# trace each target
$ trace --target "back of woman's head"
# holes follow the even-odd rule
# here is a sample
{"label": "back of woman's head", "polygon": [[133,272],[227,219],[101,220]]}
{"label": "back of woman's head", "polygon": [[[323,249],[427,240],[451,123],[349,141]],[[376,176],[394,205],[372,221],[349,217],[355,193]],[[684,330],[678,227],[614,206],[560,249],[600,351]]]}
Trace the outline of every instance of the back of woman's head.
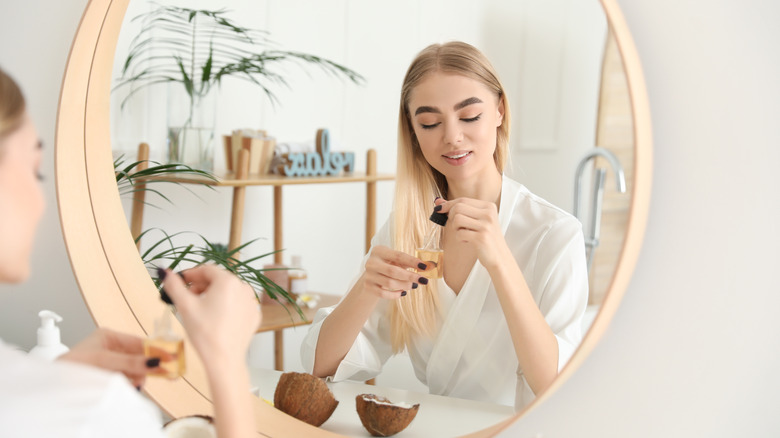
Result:
{"label": "back of woman's head", "polygon": [[13,79],[0,67],[0,147],[5,138],[17,129],[23,123],[26,105],[23,95],[19,87]]}

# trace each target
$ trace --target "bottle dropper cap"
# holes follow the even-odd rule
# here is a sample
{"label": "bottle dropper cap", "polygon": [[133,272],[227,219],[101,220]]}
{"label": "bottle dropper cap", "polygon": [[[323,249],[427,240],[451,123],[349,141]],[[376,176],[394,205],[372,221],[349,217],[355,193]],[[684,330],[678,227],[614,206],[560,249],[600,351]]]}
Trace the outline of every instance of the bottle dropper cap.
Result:
{"label": "bottle dropper cap", "polygon": [[[160,285],[159,293],[160,291],[160,297],[163,302],[170,305],[174,305],[172,300],[162,285],[166,277],[167,273],[165,269],[157,267],[157,271],[158,279]],[[176,273],[180,278],[186,282],[184,276],[181,271]]]}
{"label": "bottle dropper cap", "polygon": [[429,219],[433,222],[441,226],[445,226],[446,222],[447,222],[448,218],[447,214],[438,212],[433,212]]}
{"label": "bottle dropper cap", "polygon": [[162,301],[169,305],[173,305],[173,302],[167,292],[163,286],[163,282],[167,274],[167,270],[157,267],[157,276],[159,283],[159,287],[160,297]]}

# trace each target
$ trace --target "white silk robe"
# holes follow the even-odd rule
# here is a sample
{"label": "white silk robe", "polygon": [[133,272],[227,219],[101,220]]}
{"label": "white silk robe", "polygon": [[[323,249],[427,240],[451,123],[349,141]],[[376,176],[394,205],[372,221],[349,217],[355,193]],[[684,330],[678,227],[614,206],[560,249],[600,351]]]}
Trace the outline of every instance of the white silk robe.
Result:
{"label": "white silk robe", "polygon": [[[440,300],[438,333],[434,339],[421,336],[414,338],[408,350],[416,376],[434,394],[512,405],[519,410],[533,400],[534,396],[519,366],[503,311],[487,270],[477,260],[458,296],[440,278],[438,285]],[[559,351],[558,370],[564,366],[581,341],[581,321],[587,304],[588,286],[584,241],[581,224],[574,217],[531,193],[524,186],[504,176],[498,217],[506,240],[539,308],[556,337]],[[349,351],[332,377],[332,381],[351,380],[362,381],[377,376],[392,353],[390,342],[390,323],[387,314],[389,301],[381,300],[369,318]],[[319,310],[301,348],[303,366],[306,371],[312,372],[317,341],[323,321],[333,311],[333,307]],[[372,240],[372,248],[378,245],[391,246],[391,225],[388,221]]]}

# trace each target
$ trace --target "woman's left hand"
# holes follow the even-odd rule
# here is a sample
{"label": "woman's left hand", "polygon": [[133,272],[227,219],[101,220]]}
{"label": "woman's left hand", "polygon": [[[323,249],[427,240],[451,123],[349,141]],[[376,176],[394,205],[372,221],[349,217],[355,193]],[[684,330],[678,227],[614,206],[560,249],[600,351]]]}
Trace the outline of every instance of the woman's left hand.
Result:
{"label": "woman's left hand", "polygon": [[435,201],[436,205],[441,205],[440,213],[446,213],[449,217],[445,228],[449,232],[454,232],[456,240],[472,245],[476,248],[478,258],[481,264],[487,268],[494,266],[501,260],[501,254],[507,247],[498,219],[498,210],[495,203],[468,198],[458,198],[448,201],[441,199]]}
{"label": "woman's left hand", "polygon": [[101,328],[97,330],[75,346],[68,352],[62,355],[58,359],[90,365],[110,371],[120,372],[127,376],[133,385],[138,388],[144,383],[146,375],[150,373],[163,372],[158,368],[159,361],[150,360],[144,355],[143,342],[142,338]]}

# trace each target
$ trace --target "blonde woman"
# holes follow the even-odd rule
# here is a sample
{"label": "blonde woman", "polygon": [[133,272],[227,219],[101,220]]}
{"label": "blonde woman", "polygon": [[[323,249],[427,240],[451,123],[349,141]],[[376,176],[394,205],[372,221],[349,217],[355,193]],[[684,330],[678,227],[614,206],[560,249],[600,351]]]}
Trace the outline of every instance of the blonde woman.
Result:
{"label": "blonde woman", "polygon": [[[143,355],[142,338],[101,328],[53,363],[33,358],[0,342],[0,436],[20,437],[163,437],[160,411],[139,393],[147,375],[159,372],[160,358],[148,358]],[[176,305],[192,345],[202,358],[211,387],[217,431],[220,437],[256,437],[248,372],[245,363],[245,354],[260,319],[254,296],[249,287],[227,272],[212,266],[204,266],[183,272],[190,289],[178,275],[166,275],[165,287]],[[16,83],[0,68],[0,283],[20,283],[30,275],[30,258],[35,230],[44,210],[44,199],[39,180],[41,145],[34,125],[27,113],[23,96]]]}
{"label": "blonde woman", "polygon": [[[389,356],[407,350],[417,378],[428,386],[430,393],[524,407],[550,385],[581,341],[581,319],[587,303],[587,276],[582,225],[572,216],[529,192],[526,188],[502,174],[508,155],[510,113],[504,89],[488,59],[473,46],[460,42],[427,46],[411,63],[402,86],[399,115],[398,165],[394,212],[374,238],[356,282],[337,306],[319,311],[301,349],[304,368],[318,376],[338,380],[365,380],[378,375]],[[443,279],[426,279],[426,261],[412,256],[433,224],[428,218],[434,209],[449,216],[439,243],[444,252]]]}

